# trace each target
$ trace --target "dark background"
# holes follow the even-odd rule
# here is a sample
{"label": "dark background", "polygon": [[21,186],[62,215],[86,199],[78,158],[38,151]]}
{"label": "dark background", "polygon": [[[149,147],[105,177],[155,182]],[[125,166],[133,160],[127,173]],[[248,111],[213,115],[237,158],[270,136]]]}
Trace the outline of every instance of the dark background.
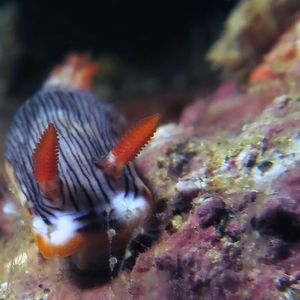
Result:
{"label": "dark background", "polygon": [[132,1],[118,0],[96,1],[53,1],[17,0],[19,7],[18,36],[22,47],[22,54],[19,59],[11,92],[31,92],[35,90],[37,85],[41,83],[54,64],[61,61],[71,51],[88,51],[96,57],[108,56],[121,63],[119,70],[123,77],[128,77],[125,83],[119,78],[114,87],[120,94],[128,92],[124,87],[130,76],[141,79],[134,81],[138,85],[143,83],[143,79],[154,78],[158,89],[172,89],[177,86],[180,81],[183,89],[208,85],[215,81],[217,77],[210,71],[204,57],[209,47],[216,40],[223,28],[224,22],[228,14],[237,2],[236,0],[182,1]]}
{"label": "dark background", "polygon": [[96,52],[114,52],[122,58],[138,63],[155,63],[167,58],[176,49],[181,49],[191,43],[192,36],[194,31],[198,32],[200,41],[207,46],[212,42],[216,33],[220,31],[224,19],[236,1],[227,0],[191,1],[128,1],[120,0],[92,1],[84,0],[79,2],[53,1],[20,0],[20,36],[27,50],[42,53],[52,60],[56,60],[71,49],[82,50],[90,49]]}

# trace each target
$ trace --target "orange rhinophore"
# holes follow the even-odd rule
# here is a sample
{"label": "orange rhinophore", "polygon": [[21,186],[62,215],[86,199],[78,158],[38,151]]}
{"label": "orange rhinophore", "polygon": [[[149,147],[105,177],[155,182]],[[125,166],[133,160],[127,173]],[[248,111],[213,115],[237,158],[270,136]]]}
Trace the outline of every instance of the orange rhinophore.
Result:
{"label": "orange rhinophore", "polygon": [[149,117],[147,117],[138,122],[135,126],[127,131],[120,139],[114,147],[104,159],[100,161],[100,165],[104,170],[107,174],[113,177],[118,177],[122,170],[125,165],[136,157],[143,148],[149,141],[155,132],[159,122],[160,118],[159,114],[156,114]]}
{"label": "orange rhinophore", "polygon": [[50,123],[48,127],[44,132],[39,142],[36,147],[33,155],[34,167],[34,174],[37,181],[41,189],[45,196],[52,198],[51,196],[56,196],[57,193],[53,194],[57,189],[59,181],[58,174],[58,151],[59,143],[58,134],[54,124]]}
{"label": "orange rhinophore", "polygon": [[114,156],[118,162],[124,165],[136,157],[136,156],[149,141],[155,132],[160,119],[160,115],[156,114],[145,118],[138,122],[133,128],[129,129],[127,133],[122,137],[111,151]]}

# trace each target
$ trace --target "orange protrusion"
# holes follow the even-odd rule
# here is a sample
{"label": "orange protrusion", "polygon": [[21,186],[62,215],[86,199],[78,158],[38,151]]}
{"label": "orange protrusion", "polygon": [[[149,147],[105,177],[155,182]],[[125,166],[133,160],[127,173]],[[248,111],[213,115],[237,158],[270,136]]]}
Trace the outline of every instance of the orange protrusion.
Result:
{"label": "orange protrusion", "polygon": [[253,84],[278,77],[278,73],[275,72],[269,65],[265,64],[261,64],[253,70],[250,76],[250,78],[249,80],[251,84]]}
{"label": "orange protrusion", "polygon": [[62,245],[56,245],[51,243],[45,238],[41,235],[38,233],[34,232],[34,235],[40,252],[45,258],[50,259],[54,257],[66,257],[71,255],[75,253],[80,250],[80,249],[83,245],[85,241],[84,237],[80,234],[76,234],[71,240],[66,243]]}
{"label": "orange protrusion", "polygon": [[55,126],[51,123],[45,131],[42,136],[34,151],[33,157],[34,163],[34,174],[41,190],[44,196],[50,200],[55,201],[60,200],[61,190],[61,182],[58,175],[58,151],[59,143],[58,134]]}
{"label": "orange protrusion", "polygon": [[33,157],[34,161],[34,173],[37,180],[39,184],[43,185],[56,179],[58,175],[58,151],[59,143],[58,134],[54,124],[50,123],[48,127],[43,134],[40,140],[35,149]]}
{"label": "orange protrusion", "polygon": [[112,150],[111,152],[114,156],[118,164],[124,165],[136,157],[136,156],[149,141],[155,132],[159,122],[160,118],[159,114],[155,114],[155,115],[145,118],[138,122],[133,128],[129,129],[127,133],[124,134]]}
{"label": "orange protrusion", "polygon": [[74,79],[74,87],[78,86],[80,89],[85,90],[90,90],[92,87],[92,82],[94,77],[98,71],[99,69],[99,64],[87,60],[80,63],[82,64],[79,67],[79,71],[75,74]]}
{"label": "orange protrusion", "polygon": [[99,164],[100,166],[108,176],[115,178],[119,177],[124,166],[129,162],[135,158],[136,156],[149,141],[155,132],[159,122],[160,118],[159,114],[155,114],[155,115],[145,118],[140,121],[132,128],[128,132],[124,134],[107,156],[101,160],[100,160]]}
{"label": "orange protrusion", "polygon": [[99,69],[99,64],[91,61],[87,54],[70,54],[66,59],[64,63],[55,67],[50,76],[45,83],[46,86],[60,86],[67,87],[73,89],[90,90],[92,86],[92,82],[93,78]]}

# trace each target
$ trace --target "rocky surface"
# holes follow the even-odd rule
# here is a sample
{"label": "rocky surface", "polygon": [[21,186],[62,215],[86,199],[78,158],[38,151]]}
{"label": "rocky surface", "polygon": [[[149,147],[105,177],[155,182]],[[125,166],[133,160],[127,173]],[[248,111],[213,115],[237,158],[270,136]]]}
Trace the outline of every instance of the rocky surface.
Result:
{"label": "rocky surface", "polygon": [[157,202],[157,209],[152,223],[147,224],[145,236],[129,247],[132,253],[139,251],[135,262],[125,263],[126,268],[114,278],[105,278],[99,273],[86,274],[78,277],[68,266],[67,261],[45,261],[39,256],[25,221],[9,203],[7,193],[2,194],[1,237],[1,297],[7,299],[126,299],[286,299],[300,299],[300,132],[299,37],[300,20],[296,21],[281,37],[260,65],[253,70],[245,92],[241,92],[233,81],[222,84],[218,90],[206,98],[198,99],[183,111],[179,124],[162,125],[150,145],[137,160],[137,165],[151,188]]}
{"label": "rocky surface", "polygon": [[[207,99],[199,99],[183,112],[180,125],[161,127],[153,144],[138,162],[145,175],[151,182],[157,198],[167,202],[167,208],[162,219],[165,227],[159,239],[148,252],[140,255],[130,277],[129,290],[134,299],[156,299],[146,287],[160,285],[161,281],[165,287],[160,294],[163,299],[300,299],[299,273],[300,225],[299,205],[300,175],[299,171],[300,155],[299,141],[300,111],[300,90],[298,85],[299,61],[298,52],[289,50],[298,47],[298,30],[300,22],[296,21],[266,56],[263,63],[254,70],[246,93],[240,93],[234,83],[226,83]],[[280,74],[259,76],[259,80],[253,80],[266,63],[282,66]],[[287,52],[295,55],[280,55]]]}

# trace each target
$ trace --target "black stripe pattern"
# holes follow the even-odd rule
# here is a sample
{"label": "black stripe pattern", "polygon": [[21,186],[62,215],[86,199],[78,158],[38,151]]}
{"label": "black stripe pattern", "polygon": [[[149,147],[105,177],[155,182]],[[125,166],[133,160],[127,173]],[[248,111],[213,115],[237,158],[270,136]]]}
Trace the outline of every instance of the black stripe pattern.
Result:
{"label": "black stripe pattern", "polygon": [[[137,183],[135,170],[132,165],[126,167],[122,176],[117,180],[110,180],[94,162],[111,150],[117,139],[117,128],[121,127],[120,121],[122,117],[109,105],[101,102],[88,92],[45,88],[38,92],[25,103],[16,114],[6,139],[5,158],[14,170],[16,178],[34,214],[41,217],[46,224],[51,224],[51,220],[59,213],[73,213],[82,224],[82,228],[89,228],[93,223],[97,227],[106,226],[108,210],[112,198],[117,193],[121,191],[125,193],[125,197],[130,193],[137,197],[141,189]],[[62,181],[62,200],[59,205],[50,202],[42,196],[33,174],[33,151],[43,132],[48,127],[49,123],[55,124],[59,135],[60,144],[59,153],[59,175]],[[116,220],[110,220],[113,224]]]}

